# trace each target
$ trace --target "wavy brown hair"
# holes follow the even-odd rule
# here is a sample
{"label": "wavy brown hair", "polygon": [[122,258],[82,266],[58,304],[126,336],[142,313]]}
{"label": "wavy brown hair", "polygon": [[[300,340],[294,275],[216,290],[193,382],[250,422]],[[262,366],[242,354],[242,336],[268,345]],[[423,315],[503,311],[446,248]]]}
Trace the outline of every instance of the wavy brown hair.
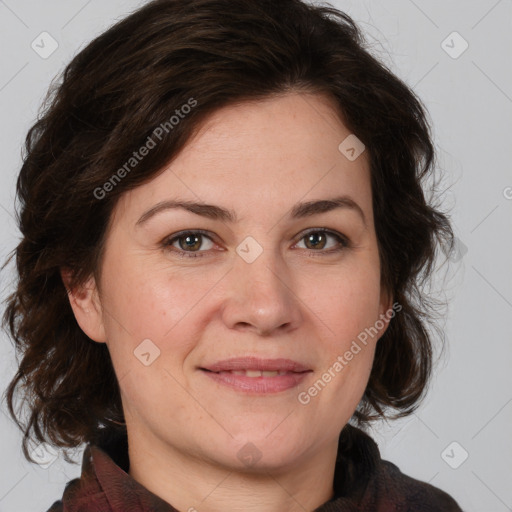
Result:
{"label": "wavy brown hair", "polygon": [[[125,427],[118,383],[106,344],[95,343],[77,325],[60,272],[64,268],[72,270],[72,287],[83,284],[90,275],[99,276],[106,230],[113,210],[121,194],[152,179],[175,157],[209,114],[225,106],[294,91],[323,94],[334,100],[345,125],[365,144],[370,164],[374,215],[381,265],[382,283],[402,307],[377,345],[373,369],[363,398],[353,416],[361,425],[380,417],[402,416],[411,413],[423,397],[431,374],[433,347],[429,324],[429,301],[420,287],[433,270],[438,246],[453,247],[453,236],[448,217],[426,199],[425,184],[434,171],[435,154],[425,108],[412,90],[371,54],[358,27],[349,16],[327,5],[315,6],[296,0],[157,0],[151,2],[111,27],[77,54],[51,89],[35,124],[27,134],[22,165],[17,182],[17,219],[22,238],[4,266],[15,256],[17,274],[15,291],[8,297],[3,321],[14,341],[20,365],[6,392],[9,411],[24,434],[23,453],[31,461],[28,444],[31,439],[69,449],[86,442],[94,442],[106,432]],[[136,166],[99,197],[100,190],[152,134],[192,98],[198,103],[170,129],[164,130],[161,140]],[[19,393],[29,411],[25,424],[13,401]]]}

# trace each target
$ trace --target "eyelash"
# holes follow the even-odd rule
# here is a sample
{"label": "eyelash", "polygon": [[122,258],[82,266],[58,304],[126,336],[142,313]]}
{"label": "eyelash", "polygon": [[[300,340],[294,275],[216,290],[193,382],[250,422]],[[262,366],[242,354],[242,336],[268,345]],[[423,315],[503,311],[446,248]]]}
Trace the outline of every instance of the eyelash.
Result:
{"label": "eyelash", "polygon": [[[341,244],[337,248],[325,250],[304,249],[309,252],[311,257],[331,255],[335,253],[338,253],[351,246],[348,238],[340,233],[324,228],[315,228],[302,233],[297,243],[299,242],[309,235],[315,233],[324,233],[335,238]],[[162,244],[164,248],[169,249],[173,252],[177,252],[181,258],[190,258],[205,257],[204,253],[208,251],[186,251],[171,246],[174,242],[188,235],[203,235],[215,243],[210,234],[206,231],[198,229],[198,230],[183,231],[170,236],[163,240]]]}

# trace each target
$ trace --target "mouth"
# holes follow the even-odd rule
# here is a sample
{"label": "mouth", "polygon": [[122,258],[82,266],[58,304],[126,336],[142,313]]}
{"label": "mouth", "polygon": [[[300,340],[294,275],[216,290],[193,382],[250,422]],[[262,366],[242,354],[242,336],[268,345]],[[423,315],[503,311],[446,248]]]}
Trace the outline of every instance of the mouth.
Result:
{"label": "mouth", "polygon": [[[282,358],[272,359],[264,359],[253,356],[233,358],[215,362],[200,369],[216,373],[227,372],[244,372],[253,377],[266,376],[270,377],[281,374],[288,373],[301,373],[311,371],[307,366],[294,360]],[[253,372],[265,373],[268,375],[262,375]]]}
{"label": "mouth", "polygon": [[299,385],[310,372],[314,371],[302,364],[289,359],[260,359],[256,357],[245,357],[220,361],[199,369],[208,377],[221,384],[243,393],[260,394],[275,393],[293,388]]}
{"label": "mouth", "polygon": [[291,374],[296,373],[306,373],[304,372],[294,372],[283,370],[275,371],[271,371],[249,370],[251,369],[243,370],[225,370],[216,372],[203,368],[200,369],[206,371],[213,373],[220,374],[226,374],[239,375],[253,378],[258,377],[274,377],[278,376]]}

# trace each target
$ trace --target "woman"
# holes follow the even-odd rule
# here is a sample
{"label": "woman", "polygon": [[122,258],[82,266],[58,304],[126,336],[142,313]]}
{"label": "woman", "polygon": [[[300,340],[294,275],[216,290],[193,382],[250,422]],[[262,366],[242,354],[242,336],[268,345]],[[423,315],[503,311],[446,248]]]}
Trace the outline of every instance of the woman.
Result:
{"label": "woman", "polygon": [[[432,172],[434,154],[424,107],[411,90],[366,52],[360,32],[348,16],[331,8],[310,6],[298,0],[154,0],[87,45],[69,64],[43,115],[27,135],[27,152],[18,181],[22,240],[16,250],[18,285],[7,305],[5,318],[23,358],[6,394],[10,411],[25,435],[22,449],[29,460],[28,439],[68,449],[86,443],[81,478],[71,481],[49,511],[215,511],[219,510],[290,511],[459,511],[454,499],[441,490],[402,474],[396,466],[381,459],[377,446],[362,429],[373,419],[411,414],[424,394],[431,371],[432,340],[427,330],[428,315],[418,285],[431,273],[437,244],[452,245],[449,219],[426,202],[421,183]],[[22,426],[13,408],[15,393],[22,382],[30,410],[29,423]]]}

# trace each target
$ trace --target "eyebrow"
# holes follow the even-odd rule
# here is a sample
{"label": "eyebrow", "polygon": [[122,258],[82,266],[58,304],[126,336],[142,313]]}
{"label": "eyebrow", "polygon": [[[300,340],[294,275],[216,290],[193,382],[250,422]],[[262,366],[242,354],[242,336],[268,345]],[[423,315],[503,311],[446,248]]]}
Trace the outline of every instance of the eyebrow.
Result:
{"label": "eyebrow", "polygon": [[[160,212],[171,209],[183,209],[203,217],[228,223],[238,223],[238,218],[234,211],[215,205],[199,202],[170,200],[166,200],[157,204],[142,214],[135,226],[141,225]],[[348,196],[340,196],[332,198],[312,201],[295,204],[291,210],[290,217],[293,219],[299,219],[304,218],[338,209],[347,209],[357,212],[360,216],[365,226],[367,226],[366,219],[363,210],[353,199]]]}

